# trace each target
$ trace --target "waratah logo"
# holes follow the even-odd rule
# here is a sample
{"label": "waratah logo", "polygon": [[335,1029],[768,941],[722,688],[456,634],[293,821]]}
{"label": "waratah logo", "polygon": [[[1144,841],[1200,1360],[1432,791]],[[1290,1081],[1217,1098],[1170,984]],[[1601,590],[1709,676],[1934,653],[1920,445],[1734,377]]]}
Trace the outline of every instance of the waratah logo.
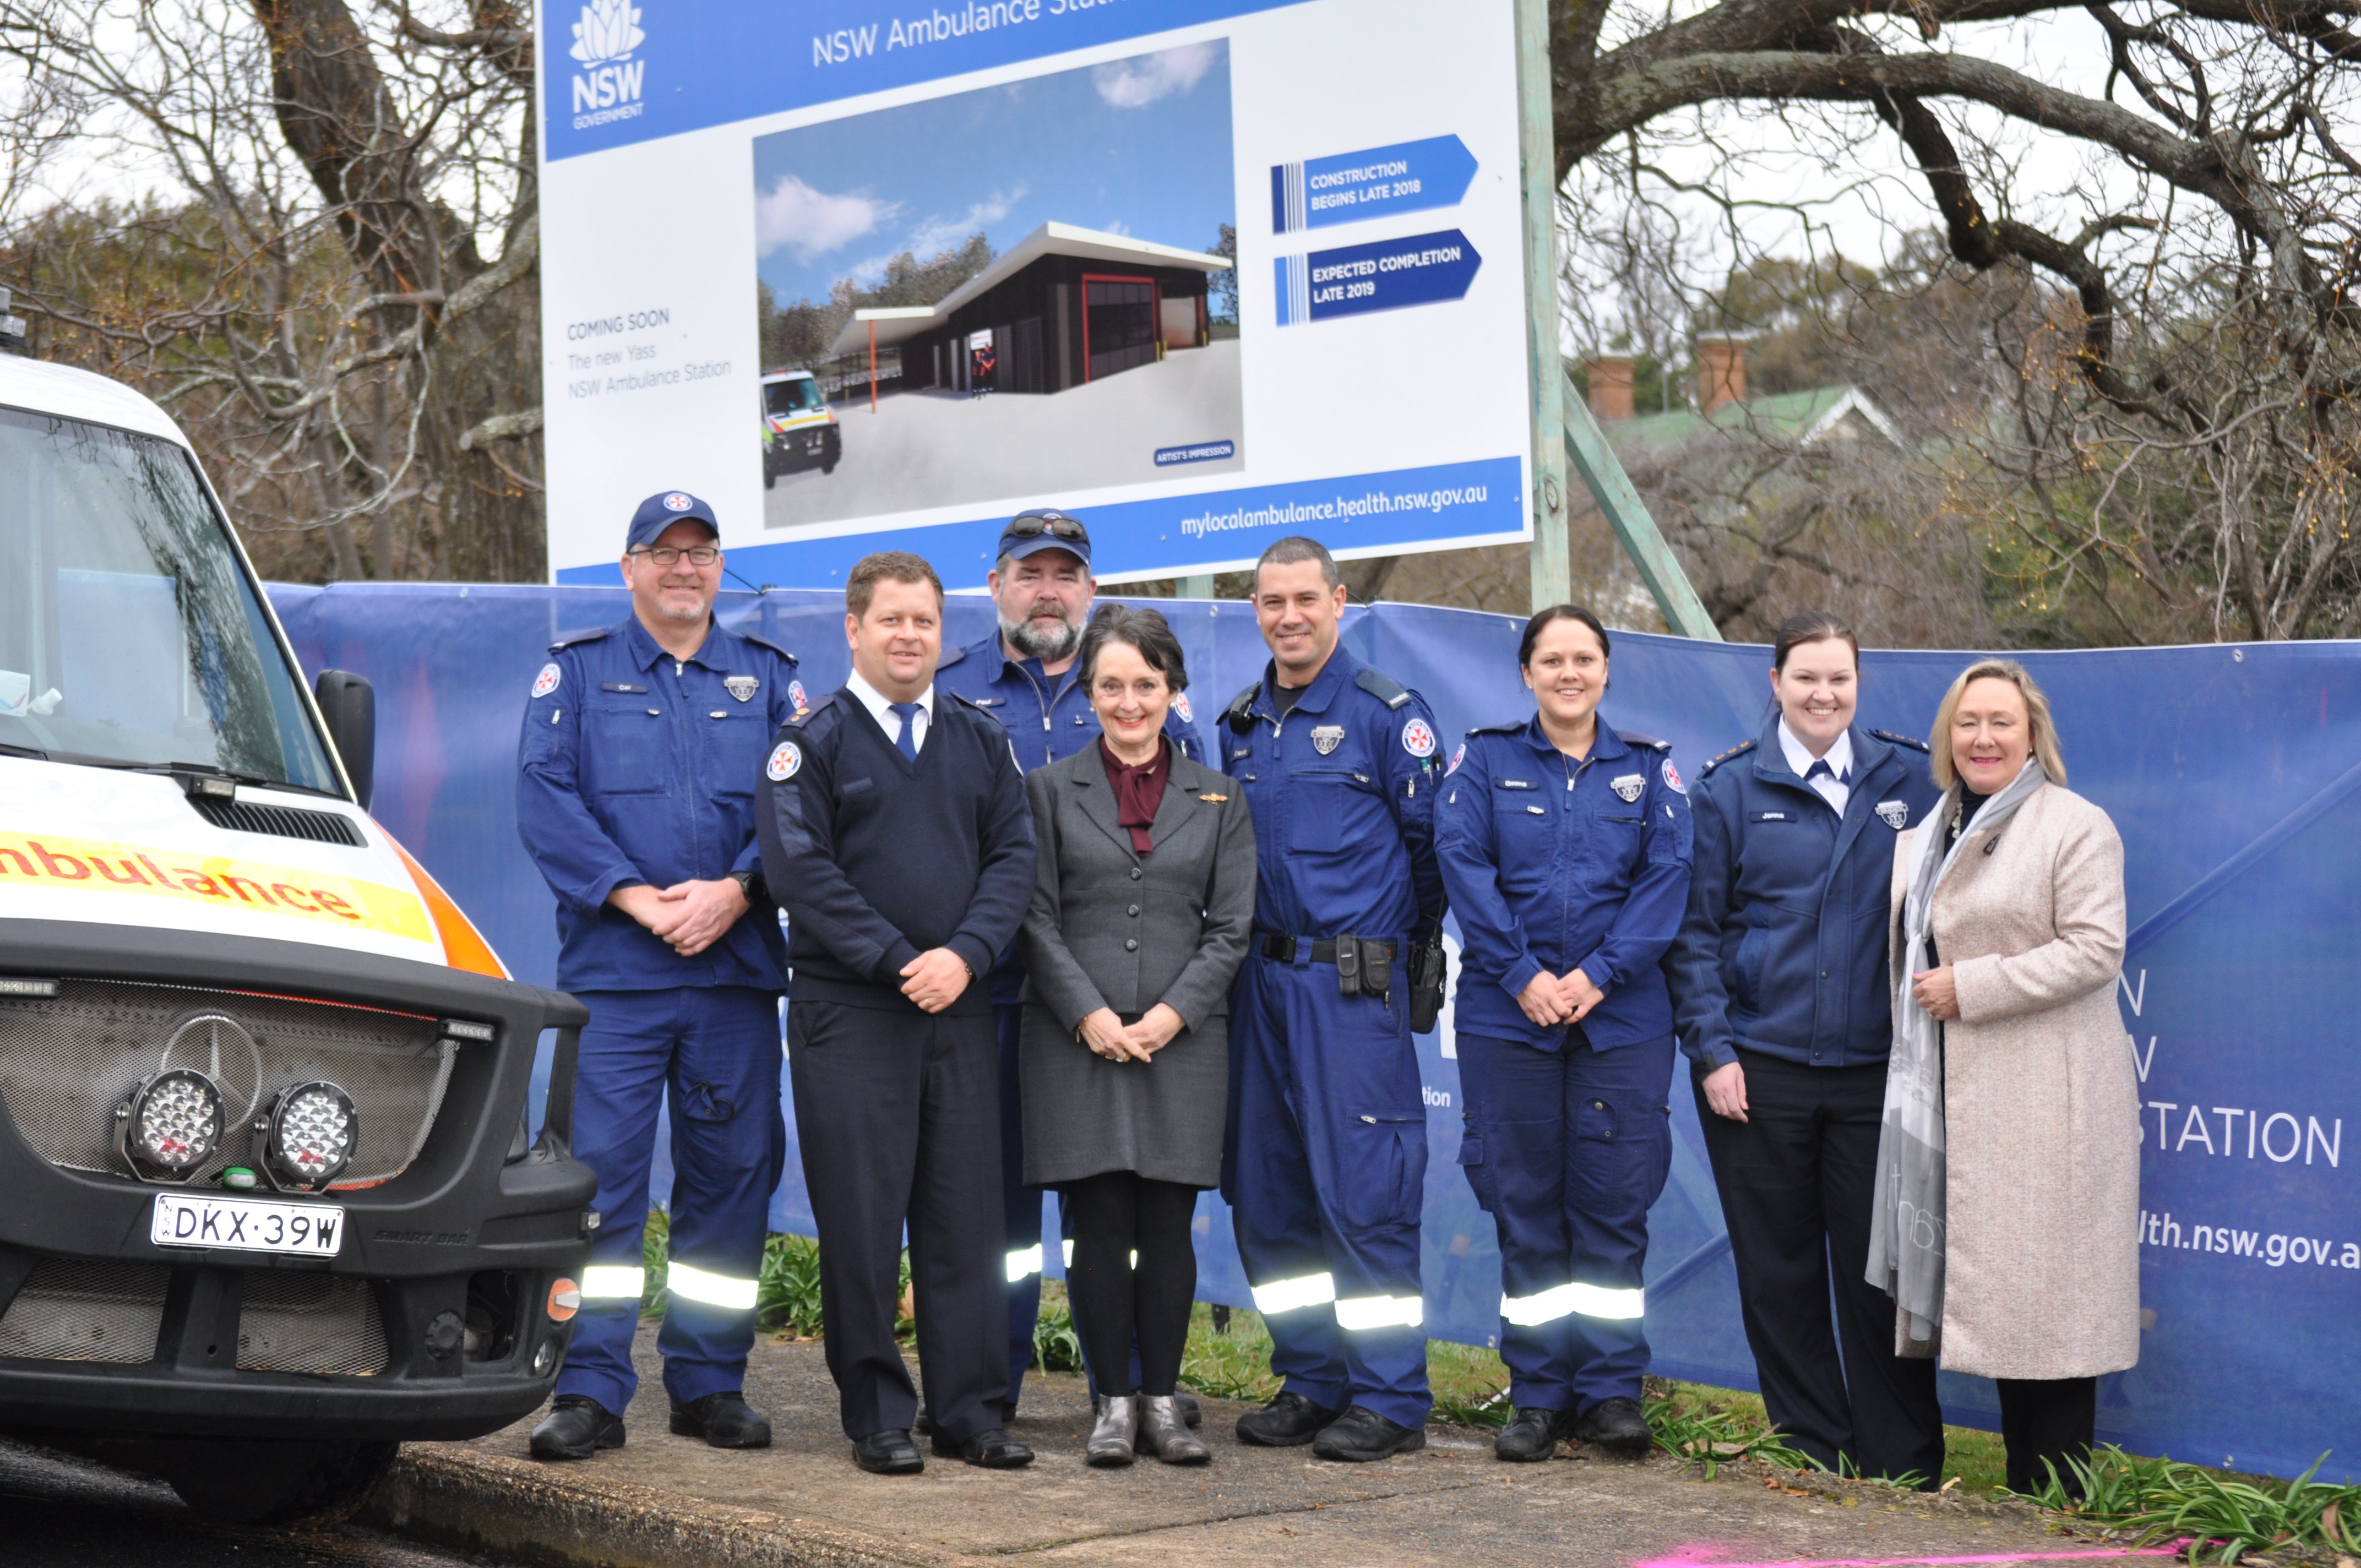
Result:
{"label": "waratah logo", "polygon": [[639,115],[643,111],[642,91],[647,62],[630,59],[645,37],[638,24],[642,14],[627,0],[590,0],[572,29],[575,41],[569,54],[583,66],[572,79],[573,126],[577,131]]}
{"label": "waratah logo", "polygon": [[639,25],[642,13],[626,0],[594,0],[583,7],[580,18],[573,27],[572,58],[588,66],[628,59],[645,38]]}

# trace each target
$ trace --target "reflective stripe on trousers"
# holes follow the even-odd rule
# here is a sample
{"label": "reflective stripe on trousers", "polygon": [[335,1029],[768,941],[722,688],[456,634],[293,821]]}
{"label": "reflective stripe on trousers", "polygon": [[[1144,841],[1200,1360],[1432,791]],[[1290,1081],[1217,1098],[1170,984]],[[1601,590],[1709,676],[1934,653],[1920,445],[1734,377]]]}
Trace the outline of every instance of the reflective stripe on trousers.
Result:
{"label": "reflective stripe on trousers", "polygon": [[1333,1302],[1336,1299],[1333,1274],[1324,1272],[1252,1286],[1251,1294],[1256,1310],[1266,1316]]}
{"label": "reflective stripe on trousers", "polygon": [[752,1278],[733,1278],[702,1270],[685,1263],[674,1262],[668,1267],[667,1294],[702,1305],[730,1310],[751,1310],[756,1306],[759,1282]]}
{"label": "reflective stripe on trousers", "polygon": [[1539,1326],[1573,1314],[1605,1320],[1635,1320],[1644,1317],[1644,1291],[1640,1288],[1613,1288],[1581,1283],[1569,1283],[1521,1298],[1502,1296],[1501,1315],[1510,1323],[1520,1326]]}
{"label": "reflective stripe on trousers", "polygon": [[1041,1271],[1044,1260],[1044,1248],[1038,1243],[1027,1247],[1008,1251],[1005,1259],[1007,1283],[1015,1285]]}
{"label": "reflective stripe on trousers", "polygon": [[644,1268],[638,1266],[593,1264],[584,1269],[580,1283],[580,1292],[585,1302],[609,1299],[640,1299],[644,1292]]}
{"label": "reflective stripe on trousers", "polygon": [[1423,1319],[1423,1298],[1417,1296],[1373,1296],[1336,1299],[1334,1309],[1338,1326],[1348,1332],[1388,1329],[1422,1327]]}

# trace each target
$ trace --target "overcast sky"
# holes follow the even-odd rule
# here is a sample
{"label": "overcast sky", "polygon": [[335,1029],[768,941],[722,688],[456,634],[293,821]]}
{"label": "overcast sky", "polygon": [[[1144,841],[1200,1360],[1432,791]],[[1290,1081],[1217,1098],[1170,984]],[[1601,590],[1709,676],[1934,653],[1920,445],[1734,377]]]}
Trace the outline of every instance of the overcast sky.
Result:
{"label": "overcast sky", "polygon": [[999,253],[1048,221],[1125,234],[1165,245],[1211,251],[1221,224],[1235,221],[1227,43],[1214,40],[776,133],[754,142],[759,274],[781,303],[824,299],[837,279],[873,281],[890,258],[906,249],[924,259],[982,231]]}

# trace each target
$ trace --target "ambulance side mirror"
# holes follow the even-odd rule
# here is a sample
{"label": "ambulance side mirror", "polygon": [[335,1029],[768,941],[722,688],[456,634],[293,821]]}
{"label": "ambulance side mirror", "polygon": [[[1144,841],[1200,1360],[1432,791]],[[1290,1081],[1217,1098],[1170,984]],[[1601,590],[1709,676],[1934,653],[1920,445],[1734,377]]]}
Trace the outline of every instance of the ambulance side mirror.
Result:
{"label": "ambulance side mirror", "polygon": [[358,804],[366,812],[372,799],[375,740],[375,707],[373,688],[366,677],[348,672],[331,669],[321,671],[315,679],[314,695],[333,743],[350,780]]}

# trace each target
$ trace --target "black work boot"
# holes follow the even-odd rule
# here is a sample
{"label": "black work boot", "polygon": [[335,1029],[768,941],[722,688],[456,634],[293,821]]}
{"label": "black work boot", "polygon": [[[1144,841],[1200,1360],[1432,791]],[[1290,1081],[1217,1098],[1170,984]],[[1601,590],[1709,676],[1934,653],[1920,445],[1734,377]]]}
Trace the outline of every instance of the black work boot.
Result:
{"label": "black work boot", "polygon": [[590,1458],[597,1450],[623,1447],[626,1438],[623,1420],[586,1395],[558,1395],[551,1413],[531,1433],[530,1451],[534,1458],[544,1460],[575,1460]]}
{"label": "black work boot", "polygon": [[1549,1409],[1519,1407],[1512,1420],[1495,1437],[1494,1451],[1497,1459],[1511,1462],[1540,1462],[1552,1458],[1565,1427],[1565,1412]]}
{"label": "black work boot", "polygon": [[1363,1406],[1354,1405],[1318,1434],[1312,1445],[1314,1454],[1320,1458],[1354,1463],[1378,1462],[1397,1453],[1418,1451],[1425,1446],[1424,1428],[1403,1426]]}
{"label": "black work boot", "polygon": [[771,1445],[772,1431],[769,1420],[746,1404],[741,1391],[731,1390],[707,1395],[685,1405],[673,1405],[670,1414],[670,1430],[675,1435],[701,1436],[709,1446],[721,1449],[763,1448]]}
{"label": "black work boot", "polygon": [[1612,1453],[1634,1457],[1644,1456],[1653,1446],[1653,1432],[1637,1400],[1618,1396],[1604,1399],[1581,1413],[1573,1423],[1571,1434],[1578,1442],[1594,1443]]}
{"label": "black work boot", "polygon": [[939,1431],[929,1440],[937,1456],[961,1458],[967,1464],[988,1469],[1015,1469],[1029,1464],[1035,1457],[1031,1448],[1009,1435],[1004,1429],[994,1428],[975,1434],[961,1444],[950,1444]]}
{"label": "black work boot", "polygon": [[1308,1442],[1340,1417],[1340,1410],[1318,1405],[1303,1396],[1284,1390],[1260,1410],[1251,1411],[1239,1418],[1235,1427],[1237,1440],[1249,1445],[1278,1447],[1299,1446]]}

